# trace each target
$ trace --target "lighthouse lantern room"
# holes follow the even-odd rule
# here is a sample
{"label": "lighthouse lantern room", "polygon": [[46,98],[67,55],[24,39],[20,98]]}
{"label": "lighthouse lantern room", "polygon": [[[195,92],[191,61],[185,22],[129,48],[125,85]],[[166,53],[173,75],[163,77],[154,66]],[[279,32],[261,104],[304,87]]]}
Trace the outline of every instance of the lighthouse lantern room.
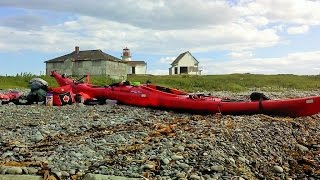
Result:
{"label": "lighthouse lantern room", "polygon": [[127,61],[131,61],[131,56],[130,49],[128,49],[127,47],[123,49],[122,60]]}

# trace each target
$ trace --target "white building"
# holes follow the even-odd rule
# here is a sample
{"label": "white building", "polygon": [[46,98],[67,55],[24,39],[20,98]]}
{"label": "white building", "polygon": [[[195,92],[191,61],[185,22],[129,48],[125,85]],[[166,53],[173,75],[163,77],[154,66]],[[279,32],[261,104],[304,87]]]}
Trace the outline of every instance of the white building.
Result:
{"label": "white building", "polygon": [[171,67],[169,69],[169,75],[190,74],[188,75],[201,75],[201,71],[198,67],[199,63],[197,59],[193,57],[189,51],[188,51],[181,54],[171,63]]}
{"label": "white building", "polygon": [[123,49],[122,60],[127,63],[128,67],[127,72],[129,74],[146,74],[147,69],[147,65],[145,61],[133,61],[131,60],[131,56],[130,49],[128,49],[127,47]]}

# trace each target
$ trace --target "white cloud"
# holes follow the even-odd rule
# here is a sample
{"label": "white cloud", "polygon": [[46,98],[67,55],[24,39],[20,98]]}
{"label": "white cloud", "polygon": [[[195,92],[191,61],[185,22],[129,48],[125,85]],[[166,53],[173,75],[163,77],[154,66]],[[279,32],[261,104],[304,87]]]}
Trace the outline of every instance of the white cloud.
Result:
{"label": "white cloud", "polygon": [[257,1],[252,1],[240,3],[242,5],[236,8],[246,15],[259,15],[268,18],[270,22],[278,22],[288,24],[293,24],[291,23],[297,24],[316,25],[320,25],[320,1],[304,0],[261,0]]}
{"label": "white cloud", "polygon": [[199,60],[205,68],[208,74],[219,74],[242,73],[270,74],[287,74],[310,75],[316,75],[320,74],[320,66],[319,62],[320,56],[320,51],[315,51],[313,52],[309,52],[293,53],[283,57],[269,58],[255,58],[243,60],[219,61],[215,60]]}
{"label": "white cloud", "polygon": [[248,59],[253,57],[253,53],[250,51],[242,51],[238,52],[232,52],[228,55],[233,59]]}
{"label": "white cloud", "polygon": [[287,29],[288,34],[303,34],[308,32],[309,30],[309,26],[305,25],[302,26],[290,27]]}
{"label": "white cloud", "polygon": [[260,16],[250,16],[246,17],[247,21],[253,25],[256,26],[260,27],[258,26],[264,26],[268,24],[269,22],[269,21],[266,17]]}
{"label": "white cloud", "polygon": [[157,75],[168,75],[169,73],[169,69],[165,70],[163,69],[158,69],[154,70],[150,70],[146,73],[148,74]]}
{"label": "white cloud", "polygon": [[13,27],[18,29],[27,30],[33,29],[34,30],[44,25],[46,21],[45,20],[44,18],[35,14],[29,13],[27,14],[22,15],[18,15],[4,16],[0,17],[0,25],[2,26]]}
{"label": "white cloud", "polygon": [[273,29],[279,32],[283,32],[285,28],[283,24],[279,24],[281,25],[276,25],[272,27]]}
{"label": "white cloud", "polygon": [[159,62],[165,64],[170,64],[177,58],[175,57],[164,57],[162,58],[161,58]]}
{"label": "white cloud", "polygon": [[83,48],[94,49],[113,50],[117,51],[125,45],[131,48],[149,53],[155,53],[177,54],[187,50],[195,52],[214,50],[226,50],[230,49],[237,50],[251,49],[259,47],[267,47],[272,46],[278,43],[279,38],[274,29],[266,29],[260,30],[249,24],[232,23],[225,25],[216,26],[200,29],[162,30],[156,30],[144,29],[121,23],[82,16],[72,21],[68,21],[61,24],[50,26],[44,26],[38,30],[24,31],[17,29],[5,27],[0,27],[0,44],[8,45],[0,49],[0,51],[17,51],[23,49],[29,50],[46,51],[54,49],[68,49],[73,46],[78,45]]}
{"label": "white cloud", "polygon": [[62,3],[57,1],[29,0],[28,1],[20,0],[12,0],[4,2],[0,2],[0,7],[15,7],[27,9],[37,9],[54,11],[59,12],[74,13],[83,16],[88,16],[128,24],[142,28],[157,29],[170,29],[193,28],[203,27],[209,24],[212,25],[223,24],[231,22],[236,18],[238,13],[225,1],[221,0],[214,1],[202,0],[185,1],[183,0],[158,1],[142,0],[123,0],[119,1],[115,0],[98,0],[91,1],[83,0],[70,0],[66,3]]}

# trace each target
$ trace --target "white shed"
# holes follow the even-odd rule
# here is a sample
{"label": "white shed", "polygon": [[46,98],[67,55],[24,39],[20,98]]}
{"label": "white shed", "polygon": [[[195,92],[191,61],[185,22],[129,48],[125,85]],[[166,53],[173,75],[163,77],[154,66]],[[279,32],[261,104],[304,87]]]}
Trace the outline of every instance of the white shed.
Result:
{"label": "white shed", "polygon": [[188,51],[181,54],[171,63],[171,67],[169,69],[169,75],[190,74],[188,75],[201,75],[201,69],[200,71],[198,67],[199,63],[198,60],[192,56],[192,54]]}

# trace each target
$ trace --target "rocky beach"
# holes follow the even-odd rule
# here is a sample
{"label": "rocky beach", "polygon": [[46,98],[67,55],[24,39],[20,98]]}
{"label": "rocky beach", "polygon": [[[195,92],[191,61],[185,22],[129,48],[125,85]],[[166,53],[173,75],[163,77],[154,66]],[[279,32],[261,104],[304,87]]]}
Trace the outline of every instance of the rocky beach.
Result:
{"label": "rocky beach", "polygon": [[[81,104],[76,104],[59,107],[51,107],[43,105],[15,105],[11,103],[0,106],[0,173],[5,175],[14,174],[28,174],[57,179],[83,179],[91,175],[98,174],[145,179],[222,179],[226,180],[255,179],[320,179],[320,114],[296,118],[269,116],[260,114],[236,116],[216,114],[208,115],[190,114],[186,112],[177,112],[112,104],[89,106]],[[320,91],[309,92],[291,91],[284,92],[264,92],[271,99],[300,97],[320,94]],[[248,98],[248,92],[242,93],[216,92],[212,95],[244,99]]]}

